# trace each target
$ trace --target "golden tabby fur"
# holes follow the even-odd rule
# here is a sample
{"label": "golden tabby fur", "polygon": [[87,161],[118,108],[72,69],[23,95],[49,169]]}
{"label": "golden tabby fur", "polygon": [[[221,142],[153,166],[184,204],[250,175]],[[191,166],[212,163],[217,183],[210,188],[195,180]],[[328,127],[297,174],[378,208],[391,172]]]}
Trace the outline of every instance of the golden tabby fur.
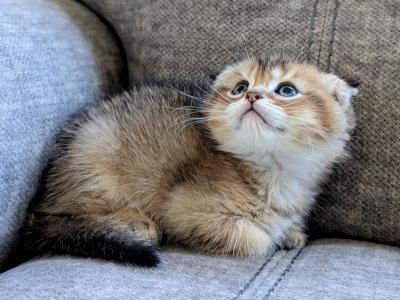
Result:
{"label": "golden tabby fur", "polygon": [[290,247],[302,247],[307,240],[303,230],[303,220],[313,203],[318,184],[335,161],[344,156],[344,148],[355,121],[350,99],[357,93],[356,89],[332,74],[326,74],[307,64],[298,64],[278,59],[249,59],[227,67],[219,74],[205,99],[196,98],[171,88],[152,86],[133,89],[91,108],[86,115],[65,128],[58,146],[58,154],[45,180],[43,200],[32,206],[26,225],[26,246],[38,252],[47,251],[91,256],[150,265],[157,264],[156,248],[162,235],[197,250],[213,253],[247,256],[264,254],[283,244]]}

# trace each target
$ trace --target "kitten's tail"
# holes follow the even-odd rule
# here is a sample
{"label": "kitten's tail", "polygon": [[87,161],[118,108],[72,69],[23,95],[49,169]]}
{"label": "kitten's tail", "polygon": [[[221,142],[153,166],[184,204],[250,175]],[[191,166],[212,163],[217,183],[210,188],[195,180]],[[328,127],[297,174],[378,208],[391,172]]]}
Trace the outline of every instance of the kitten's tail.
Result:
{"label": "kitten's tail", "polygon": [[22,242],[20,256],[26,259],[45,253],[58,254],[66,254],[76,256],[83,256],[111,260],[118,262],[126,262],[149,267],[156,266],[159,262],[158,249],[154,240],[146,239],[143,233],[138,235],[134,228],[124,220],[116,219],[115,216],[106,216],[109,218],[89,218],[81,216],[76,216],[60,214],[56,215],[51,214],[35,213],[33,212],[28,215],[27,221],[22,231]]}

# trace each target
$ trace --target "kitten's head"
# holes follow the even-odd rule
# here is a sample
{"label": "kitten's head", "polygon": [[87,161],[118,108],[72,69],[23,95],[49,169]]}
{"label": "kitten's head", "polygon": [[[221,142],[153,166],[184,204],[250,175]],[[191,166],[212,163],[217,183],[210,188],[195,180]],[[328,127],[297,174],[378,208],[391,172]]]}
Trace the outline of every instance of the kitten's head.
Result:
{"label": "kitten's head", "polygon": [[346,141],[349,137],[348,133],[356,124],[351,102],[351,97],[357,94],[356,86],[343,80],[332,74],[327,74],[308,64],[300,64],[277,59],[264,60],[260,59],[249,59],[227,67],[215,79],[212,91],[206,102],[206,114],[208,118],[208,127],[222,150],[230,152],[237,155],[257,162],[263,154],[283,152],[288,149],[299,151],[311,151],[317,148],[331,147],[338,141]]}

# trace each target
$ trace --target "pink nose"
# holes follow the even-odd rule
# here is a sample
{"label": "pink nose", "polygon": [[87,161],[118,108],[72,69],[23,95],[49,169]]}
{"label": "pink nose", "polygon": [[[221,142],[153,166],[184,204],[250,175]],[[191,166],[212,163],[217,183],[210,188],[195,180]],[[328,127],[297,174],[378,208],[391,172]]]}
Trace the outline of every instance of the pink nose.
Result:
{"label": "pink nose", "polygon": [[250,103],[254,103],[260,99],[263,98],[261,93],[259,92],[255,92],[249,91],[248,93],[247,91],[246,98]]}

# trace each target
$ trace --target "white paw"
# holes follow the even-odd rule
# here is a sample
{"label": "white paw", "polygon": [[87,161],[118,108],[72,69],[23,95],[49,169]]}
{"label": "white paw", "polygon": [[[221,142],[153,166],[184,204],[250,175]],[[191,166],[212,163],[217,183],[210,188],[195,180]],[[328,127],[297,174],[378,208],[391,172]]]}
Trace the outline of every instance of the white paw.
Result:
{"label": "white paw", "polygon": [[300,230],[292,230],[288,235],[287,239],[285,243],[285,246],[290,249],[296,249],[304,247],[307,241],[307,236]]}

